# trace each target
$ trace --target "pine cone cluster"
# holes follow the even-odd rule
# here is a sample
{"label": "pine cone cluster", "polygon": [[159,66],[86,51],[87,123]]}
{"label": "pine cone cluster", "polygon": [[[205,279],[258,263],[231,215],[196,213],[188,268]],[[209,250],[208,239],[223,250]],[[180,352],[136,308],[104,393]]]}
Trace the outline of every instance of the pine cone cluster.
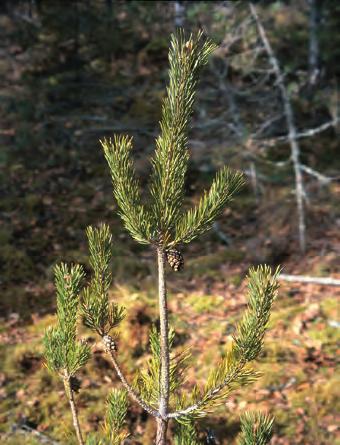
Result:
{"label": "pine cone cluster", "polygon": [[184,261],[183,256],[179,250],[175,249],[168,249],[166,252],[166,258],[170,266],[174,271],[178,271],[182,269],[184,265]]}
{"label": "pine cone cluster", "polygon": [[104,347],[107,352],[117,351],[117,345],[113,338],[109,335],[104,335],[106,336],[103,336],[102,340]]}

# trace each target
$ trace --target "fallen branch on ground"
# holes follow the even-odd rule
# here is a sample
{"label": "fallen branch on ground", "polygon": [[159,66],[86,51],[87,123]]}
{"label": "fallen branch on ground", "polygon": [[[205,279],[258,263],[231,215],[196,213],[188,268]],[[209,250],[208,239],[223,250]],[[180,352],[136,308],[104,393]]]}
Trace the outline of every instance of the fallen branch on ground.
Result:
{"label": "fallen branch on ground", "polygon": [[315,277],[299,275],[280,274],[279,276],[279,280],[283,281],[292,282],[296,282],[307,283],[324,285],[335,286],[340,286],[340,279],[336,279],[329,277]]}

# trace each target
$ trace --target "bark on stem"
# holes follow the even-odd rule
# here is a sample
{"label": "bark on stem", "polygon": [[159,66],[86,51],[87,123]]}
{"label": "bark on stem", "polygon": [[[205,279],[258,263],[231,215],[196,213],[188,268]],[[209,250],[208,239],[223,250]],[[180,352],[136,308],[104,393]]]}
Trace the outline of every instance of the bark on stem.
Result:
{"label": "bark on stem", "polygon": [[79,445],[84,445],[84,441],[82,435],[78,417],[78,414],[74,398],[74,393],[71,386],[70,378],[69,376],[65,376],[64,381],[64,385],[66,394],[69,400],[69,402],[72,414],[73,424],[75,430]]}
{"label": "bark on stem", "polygon": [[165,278],[165,255],[164,251],[160,246],[157,250],[159,288],[159,303],[160,325],[160,339],[161,357],[160,380],[160,388],[159,411],[161,418],[157,419],[157,426],[156,445],[166,445],[166,436],[168,424],[168,418],[167,420],[169,401],[169,369],[170,365],[169,350],[169,343],[168,334],[169,332],[168,317],[167,296]]}

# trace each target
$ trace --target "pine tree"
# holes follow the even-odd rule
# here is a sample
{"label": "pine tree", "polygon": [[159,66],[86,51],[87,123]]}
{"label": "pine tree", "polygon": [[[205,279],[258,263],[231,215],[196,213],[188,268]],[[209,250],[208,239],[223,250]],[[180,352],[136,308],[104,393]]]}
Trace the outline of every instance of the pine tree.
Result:
{"label": "pine tree", "polygon": [[[165,445],[169,421],[176,423],[175,445],[192,445],[199,444],[195,423],[225,401],[233,390],[251,383],[259,377],[251,364],[260,354],[273,300],[276,296],[278,269],[273,273],[267,265],[250,269],[248,279],[248,307],[236,330],[232,345],[224,354],[217,367],[211,369],[204,388],[194,387],[191,394],[183,393],[180,389],[190,353],[186,351],[180,354],[173,354],[175,332],[169,324],[166,279],[166,261],[176,272],[182,268],[184,261],[178,246],[192,241],[210,229],[213,223],[243,184],[242,174],[225,167],[218,171],[209,190],[205,192],[196,206],[186,211],[182,209],[185,176],[189,158],[187,133],[194,103],[195,91],[199,72],[216,46],[199,32],[186,39],[182,30],[171,37],[169,83],[162,109],[161,128],[152,162],[152,170],[149,187],[149,199],[146,205],[142,199],[131,156],[132,139],[126,136],[118,135],[100,142],[111,173],[114,197],[126,229],[138,243],[150,245],[157,257],[160,330],[153,328],[150,334],[150,347],[152,355],[145,369],[138,370],[134,382],[129,384],[122,371],[119,362],[118,328],[125,315],[125,310],[115,302],[110,302],[108,293],[112,280],[110,266],[112,237],[108,225],[87,229],[91,266],[93,270],[92,278],[80,295],[80,285],[83,275],[82,267],[61,265],[56,268],[57,308],[57,325],[47,331],[44,339],[46,363],[49,369],[58,373],[63,380],[70,403],[79,444],[121,444],[126,436],[124,427],[128,397],[154,417],[157,423],[156,445]],[[84,443],[74,399],[76,372],[85,365],[90,355],[89,346],[76,340],[76,325],[79,314],[86,326],[98,334],[124,388],[114,389],[108,397],[106,419],[102,436],[89,436]],[[266,444],[271,438],[272,420],[263,415],[248,413],[241,418],[242,430],[239,445]]]}

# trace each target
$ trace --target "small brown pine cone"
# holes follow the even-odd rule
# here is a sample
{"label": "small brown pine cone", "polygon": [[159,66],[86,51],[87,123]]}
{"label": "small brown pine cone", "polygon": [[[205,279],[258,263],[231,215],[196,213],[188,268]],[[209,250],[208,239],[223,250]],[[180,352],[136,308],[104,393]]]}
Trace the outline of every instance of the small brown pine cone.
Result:
{"label": "small brown pine cone", "polygon": [[103,336],[102,340],[104,347],[107,352],[117,351],[117,345],[113,338],[109,335],[108,334],[104,336]]}
{"label": "small brown pine cone", "polygon": [[71,376],[70,379],[70,384],[71,388],[74,392],[78,393],[81,386],[81,381],[75,376]]}
{"label": "small brown pine cone", "polygon": [[178,271],[182,269],[184,265],[184,260],[182,254],[176,249],[168,249],[166,252],[166,257],[168,262],[170,266],[174,271]]}

